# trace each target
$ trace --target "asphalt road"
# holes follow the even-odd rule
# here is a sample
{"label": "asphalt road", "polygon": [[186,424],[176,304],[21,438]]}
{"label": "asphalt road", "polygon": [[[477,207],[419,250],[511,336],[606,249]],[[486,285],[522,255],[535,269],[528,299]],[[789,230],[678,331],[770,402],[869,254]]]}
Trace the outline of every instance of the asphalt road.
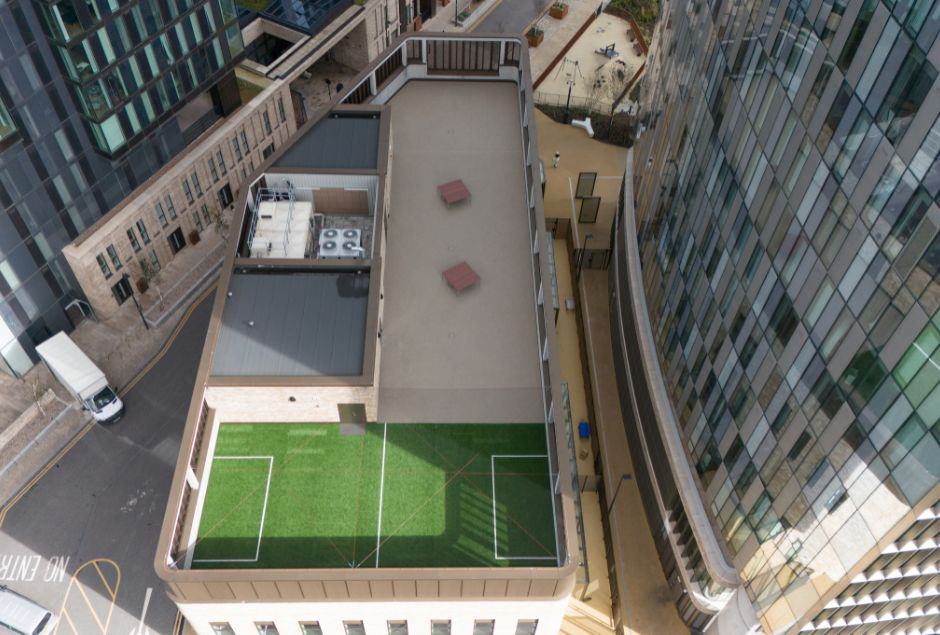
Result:
{"label": "asphalt road", "polygon": [[60,614],[59,635],[157,635],[170,635],[177,614],[153,568],[154,555],[212,303],[212,293],[197,306],[163,358],[158,361],[124,397],[126,416],[112,427],[94,426],[50,471],[9,510],[0,529],[0,582]]}
{"label": "asphalt road", "polygon": [[502,0],[473,30],[479,33],[495,33],[518,34],[523,32],[548,6],[552,0]]}

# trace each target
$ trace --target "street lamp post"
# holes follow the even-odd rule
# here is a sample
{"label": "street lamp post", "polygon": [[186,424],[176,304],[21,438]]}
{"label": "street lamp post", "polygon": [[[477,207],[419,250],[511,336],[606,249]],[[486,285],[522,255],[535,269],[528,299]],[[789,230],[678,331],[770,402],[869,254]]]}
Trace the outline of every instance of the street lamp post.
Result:
{"label": "street lamp post", "polygon": [[582,244],[578,259],[578,263],[576,275],[576,282],[579,282],[582,271],[588,242],[594,237],[592,233],[587,233],[589,234],[585,234],[584,241]]}
{"label": "street lamp post", "polygon": [[149,330],[149,326],[147,322],[141,307],[137,299],[132,286],[129,281],[129,277],[126,271],[122,274],[122,281],[127,285],[130,290],[130,295],[135,305],[140,316],[144,326],[146,330]]}
{"label": "street lamp post", "polygon": [[612,510],[617,497],[619,494],[623,482],[628,480],[632,480],[632,474],[623,474],[619,481],[616,489],[607,510],[607,516],[610,516]]}

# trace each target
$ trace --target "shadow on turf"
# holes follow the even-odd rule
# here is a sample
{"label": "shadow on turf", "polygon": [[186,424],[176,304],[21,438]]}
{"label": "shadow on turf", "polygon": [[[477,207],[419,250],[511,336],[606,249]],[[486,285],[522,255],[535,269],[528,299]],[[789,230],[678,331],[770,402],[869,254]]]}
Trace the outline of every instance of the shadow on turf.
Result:
{"label": "shadow on turf", "polygon": [[[492,488],[489,458],[494,448],[494,437],[470,434],[457,436],[432,434],[433,424],[426,424],[428,434],[395,435],[394,445],[432,465],[445,474],[450,481],[446,488],[435,495],[444,497],[445,516],[443,531],[432,535],[408,535],[408,517],[395,528],[386,517],[380,546],[377,550],[375,535],[282,537],[264,535],[259,560],[255,562],[194,561],[193,568],[376,568],[376,553],[381,567],[436,567],[553,566],[553,562],[542,557],[527,559],[494,559]],[[243,537],[202,537],[196,553],[196,559],[213,558],[210,554],[255,555],[258,536]],[[510,502],[512,523],[526,533],[525,525],[536,522],[530,517],[532,502],[523,498]],[[518,478],[532,481],[536,489],[543,485],[537,482],[547,476],[521,473]],[[540,556],[548,556],[552,552],[537,541],[528,548],[537,549]],[[370,425],[369,434],[381,434],[381,426]],[[415,499],[414,506],[418,512],[422,506],[422,501]],[[330,557],[318,557],[311,554],[330,554]],[[447,426],[447,431],[451,433],[457,429]],[[493,434],[500,434],[500,430],[494,427]]]}

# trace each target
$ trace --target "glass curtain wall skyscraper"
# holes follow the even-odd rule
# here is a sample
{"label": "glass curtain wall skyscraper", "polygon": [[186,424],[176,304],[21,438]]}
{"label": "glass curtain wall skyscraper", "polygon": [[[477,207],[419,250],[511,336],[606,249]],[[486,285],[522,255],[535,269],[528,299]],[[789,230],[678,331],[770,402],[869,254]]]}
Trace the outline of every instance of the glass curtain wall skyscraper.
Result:
{"label": "glass curtain wall skyscraper", "polygon": [[[24,374],[36,359],[34,345],[60,329],[70,330],[73,324],[64,308],[81,294],[60,250],[186,147],[212,118],[230,113],[240,102],[233,67],[244,51],[233,0],[59,0],[0,0],[0,371]],[[209,104],[193,126],[192,116],[180,117],[180,111],[198,97]]]}
{"label": "glass curtain wall skyscraper", "polygon": [[721,617],[746,605],[765,632],[782,633],[804,628],[839,633],[832,611],[855,609],[859,633],[938,626],[936,584],[939,526],[931,510],[940,500],[940,90],[940,0],[666,0],[663,4],[639,96],[641,133],[635,145],[618,222],[610,276],[616,364],[625,422],[652,533],[681,614],[692,629],[720,630]]}

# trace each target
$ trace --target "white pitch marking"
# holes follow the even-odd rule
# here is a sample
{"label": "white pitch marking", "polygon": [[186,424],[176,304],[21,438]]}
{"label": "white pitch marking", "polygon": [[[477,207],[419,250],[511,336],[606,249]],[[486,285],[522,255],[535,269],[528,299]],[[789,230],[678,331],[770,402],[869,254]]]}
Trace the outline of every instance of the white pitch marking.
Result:
{"label": "white pitch marking", "polygon": [[259,527],[259,534],[256,549],[256,554],[254,558],[226,559],[194,559],[193,562],[257,562],[260,555],[260,549],[263,533],[263,529],[269,495],[273,466],[273,456],[267,455],[262,456],[215,456],[213,460],[269,460],[269,466],[262,512]]}
{"label": "white pitch marking", "polygon": [[497,560],[550,560],[557,561],[557,556],[500,556],[498,552],[496,494],[495,483],[495,458],[543,458],[547,459],[548,455],[515,455],[503,454],[501,455],[491,455],[491,470],[493,513],[493,530],[494,558]]}
{"label": "white pitch marking", "polygon": [[383,429],[383,441],[380,484],[380,491],[376,545],[376,563],[375,567],[379,568],[379,561],[381,541],[382,518],[384,487],[384,482],[386,455],[387,441],[387,421]]}

